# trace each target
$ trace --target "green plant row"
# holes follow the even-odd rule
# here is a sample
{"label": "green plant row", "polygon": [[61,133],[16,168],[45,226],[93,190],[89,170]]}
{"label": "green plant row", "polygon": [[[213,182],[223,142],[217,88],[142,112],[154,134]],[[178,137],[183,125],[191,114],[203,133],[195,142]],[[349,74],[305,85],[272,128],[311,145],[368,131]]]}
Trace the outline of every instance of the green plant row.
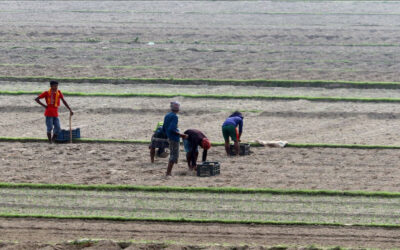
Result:
{"label": "green plant row", "polygon": [[[400,146],[394,145],[372,145],[350,144],[343,144],[305,143],[289,143],[284,147],[301,148],[339,148],[362,149],[400,149]],[[109,139],[87,138],[82,138],[78,139],[73,139],[73,142],[78,143],[114,143],[137,144],[150,144],[150,140],[135,140],[123,139],[125,140],[117,139]],[[0,142],[47,142],[48,139],[44,138],[26,137],[0,137]],[[264,145],[255,142],[248,143],[253,147],[263,147]],[[224,142],[212,142],[212,146],[224,146]]]}
{"label": "green plant row", "polygon": [[208,219],[199,219],[177,218],[141,218],[131,217],[109,216],[65,216],[46,214],[42,215],[36,214],[0,214],[0,217],[5,218],[27,218],[50,219],[67,219],[90,220],[98,220],[121,221],[129,221],[152,222],[157,222],[180,223],[210,223],[233,224],[245,224],[268,225],[283,225],[290,226],[288,225],[303,226],[328,226],[343,227],[347,226],[358,227],[373,227],[388,228],[399,229],[400,225],[394,224],[350,224],[334,223],[302,222],[290,221],[284,222],[270,221],[248,220],[230,220]]}
{"label": "green plant row", "polygon": [[340,148],[361,149],[400,149],[400,146],[394,145],[371,145],[351,144],[333,144],[313,143],[289,143],[284,147],[301,148]]}
{"label": "green plant row", "polygon": [[63,77],[41,76],[0,76],[0,81],[29,82],[47,82],[51,80],[57,80],[61,82],[78,83],[99,83],[122,84],[165,84],[188,85],[234,85],[253,86],[276,87],[315,87],[338,88],[384,88],[393,89],[400,88],[400,82],[366,82],[344,81],[309,80],[279,80],[257,79],[242,80],[234,79],[193,79],[163,78],[135,78],[123,77],[119,78],[111,77]]}
{"label": "green plant row", "polygon": [[[299,96],[278,96],[256,95],[235,95],[213,94],[194,94],[176,93],[172,94],[154,93],[93,93],[71,92],[63,92],[63,94],[67,96],[90,97],[142,97],[165,98],[181,97],[190,98],[196,98],[219,99],[245,99],[268,100],[289,100],[287,101],[303,100],[321,102],[372,102],[376,103],[380,102],[389,103],[400,103],[400,98],[366,98],[344,97],[321,97]],[[36,95],[42,93],[39,91],[0,91],[0,95]]]}
{"label": "green plant row", "polygon": [[[350,2],[354,3],[361,2],[359,3],[368,2],[378,2],[375,0],[350,0],[352,1],[346,0],[271,0],[271,2]],[[393,3],[397,1],[395,0],[382,0],[384,1],[379,1],[379,3]],[[213,0],[208,0],[211,1]],[[257,0],[253,0],[255,1]]]}
{"label": "green plant row", "polygon": [[251,194],[259,193],[277,195],[293,195],[316,196],[337,196],[370,197],[393,198],[400,198],[400,192],[390,192],[378,191],[374,192],[368,191],[349,191],[327,190],[293,190],[281,189],[259,188],[220,187],[196,187],[148,186],[122,185],[110,185],[106,184],[96,185],[59,184],[47,184],[25,183],[0,183],[0,188],[5,188],[18,189],[22,188],[33,189],[67,190],[82,190],[87,191],[91,190],[102,191],[132,191],[155,192],[172,192],[195,193],[238,193],[242,194],[246,193]]}

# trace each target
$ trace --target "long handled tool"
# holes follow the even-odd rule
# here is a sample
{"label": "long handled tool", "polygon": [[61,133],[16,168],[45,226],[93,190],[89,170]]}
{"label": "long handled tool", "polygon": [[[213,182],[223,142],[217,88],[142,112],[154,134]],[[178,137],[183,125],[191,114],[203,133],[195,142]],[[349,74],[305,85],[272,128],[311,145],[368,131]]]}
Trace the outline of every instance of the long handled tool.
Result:
{"label": "long handled tool", "polygon": [[70,112],[69,118],[69,122],[70,136],[70,143],[72,143],[72,117]]}

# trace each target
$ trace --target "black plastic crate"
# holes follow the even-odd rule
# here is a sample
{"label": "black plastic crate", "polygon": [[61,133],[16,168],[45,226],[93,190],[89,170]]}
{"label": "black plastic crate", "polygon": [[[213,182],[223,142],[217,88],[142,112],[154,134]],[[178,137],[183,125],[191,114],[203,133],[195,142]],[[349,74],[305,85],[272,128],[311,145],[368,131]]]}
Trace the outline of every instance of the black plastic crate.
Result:
{"label": "black plastic crate", "polygon": [[[250,148],[250,144],[246,143],[240,143],[239,146],[239,155],[249,155],[251,153]],[[230,146],[230,155],[235,155],[235,151],[234,146],[232,143]]]}
{"label": "black plastic crate", "polygon": [[[66,142],[70,140],[70,132],[71,131],[62,129],[60,133],[57,136],[56,141],[59,142]],[[82,138],[81,137],[80,132],[80,128],[77,128],[72,130],[72,139]]]}
{"label": "black plastic crate", "polygon": [[197,176],[202,177],[206,177],[218,175],[220,174],[220,163],[218,162],[208,162],[206,161],[201,164],[198,164],[197,167]]}

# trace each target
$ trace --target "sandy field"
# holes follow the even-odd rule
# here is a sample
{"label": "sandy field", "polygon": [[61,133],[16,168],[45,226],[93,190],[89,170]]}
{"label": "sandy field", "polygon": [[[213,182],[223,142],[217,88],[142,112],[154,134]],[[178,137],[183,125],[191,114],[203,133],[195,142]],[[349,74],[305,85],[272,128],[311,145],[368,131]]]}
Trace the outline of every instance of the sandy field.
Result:
{"label": "sandy field", "polygon": [[[259,226],[255,225],[249,226],[238,225],[222,226],[218,224],[158,223],[135,223],[92,221],[83,221],[79,222],[67,220],[6,219],[0,219],[0,232],[3,238],[12,241],[18,240],[22,249],[33,249],[39,245],[31,243],[39,241],[45,237],[49,243],[60,243],[68,240],[72,237],[78,238],[82,236],[82,231],[90,238],[102,239],[107,238],[123,241],[129,238],[138,238],[153,241],[171,241],[181,244],[177,246],[171,246],[165,249],[196,249],[200,247],[212,249],[265,249],[258,246],[271,246],[284,245],[291,249],[302,249],[295,246],[335,246],[339,244],[354,249],[358,249],[362,247],[387,249],[400,244],[398,230],[368,228],[338,227],[294,226]],[[83,249],[98,249],[117,250],[121,248],[109,242],[103,242],[98,246]],[[127,249],[162,249],[162,244],[149,245],[140,248],[140,244]],[[54,247],[42,245],[45,249],[78,249],[64,244],[59,244]],[[3,244],[4,249],[16,249],[14,244]],[[220,246],[209,247],[219,243],[222,238],[226,247]]]}
{"label": "sandy field", "polygon": [[[170,101],[179,100],[182,104],[179,121],[179,128],[183,131],[190,128],[196,128],[202,130],[214,143],[223,141],[221,127],[224,120],[235,110],[242,110],[245,117],[242,141],[267,140],[284,140],[294,143],[328,143],[351,144],[390,145],[399,145],[399,121],[400,115],[398,111],[399,104],[393,103],[313,102],[303,100],[295,101],[231,100],[176,98],[124,98],[102,97],[65,97],[75,112],[73,119],[73,127],[81,127],[81,137],[91,138],[130,139],[150,140],[155,125],[158,121],[162,121],[164,116],[168,111]],[[35,96],[4,96],[0,97],[1,114],[0,123],[0,136],[7,137],[45,137],[46,133],[43,113],[43,109],[33,101]],[[60,107],[60,116],[62,127],[68,128],[68,112],[65,107]]]}
{"label": "sandy field", "polygon": [[365,190],[372,191],[400,191],[399,181],[400,173],[397,162],[398,150],[325,149],[320,148],[306,149],[286,148],[282,149],[272,148],[253,148],[253,155],[240,157],[226,157],[223,147],[213,147],[207,159],[221,162],[221,175],[210,178],[198,178],[194,173],[187,170],[183,149],[181,148],[179,164],[173,168],[173,178],[163,178],[166,170],[167,159],[159,158],[154,164],[150,164],[149,151],[146,145],[106,144],[76,144],[48,145],[44,143],[0,143],[2,155],[0,159],[1,173],[0,182],[60,183],[91,184],[122,184],[168,186],[247,187],[293,189]]}
{"label": "sandy field", "polygon": [[308,79],[370,81],[398,81],[400,62],[396,56],[399,52],[399,16],[395,10],[400,8],[397,1],[347,3],[331,1],[316,2],[268,1],[197,1],[191,2],[151,1],[126,1],[116,4],[112,1],[30,1],[26,2],[6,1],[0,3],[0,53],[2,57],[0,64],[0,75],[25,76],[34,75],[78,77],[83,76],[142,77],[244,79]]}
{"label": "sandy field", "polygon": [[[359,98],[400,98],[400,89],[373,89],[351,88],[327,88],[305,87],[264,87],[240,85],[232,86],[234,85],[185,85],[137,83],[138,84],[129,84],[83,83],[67,83],[60,81],[59,88],[62,92],[100,93],[131,93],[176,94],[212,94],[216,95],[220,94],[238,96],[242,95],[273,96],[293,96],[316,97],[336,97]],[[48,82],[26,82],[0,81],[1,91],[34,91],[41,92],[46,90],[50,87]]]}
{"label": "sandy field", "polygon": [[[400,1],[116,1],[99,1],[0,1],[0,75],[12,76],[182,78],[339,80],[356,81],[399,81],[399,43]],[[254,148],[252,155],[244,157],[226,157],[222,147],[212,147],[208,160],[216,160],[222,163],[221,175],[210,178],[199,178],[187,171],[182,149],[179,164],[174,168],[172,178],[164,178],[167,159],[156,159],[156,164],[149,164],[148,146],[127,144],[72,144],[20,143],[0,142],[0,182],[159,185],[165,186],[246,187],[383,191],[400,192],[398,150],[383,150],[271,148]],[[170,98],[134,98],[66,97],[74,111],[73,126],[81,128],[83,137],[92,138],[149,140],[156,123],[163,119],[171,99],[182,102],[179,124],[180,129],[199,128],[214,142],[222,141],[220,127],[224,119],[234,110],[241,110],[245,114],[243,141],[280,139],[295,143],[329,143],[399,145],[399,104],[379,103],[237,100]],[[310,245],[381,248],[386,249],[400,246],[398,229],[347,227],[225,225],[215,224],[130,223],[75,220],[2,219],[0,223],[0,249],[78,249],[64,241],[85,238],[109,239],[122,241],[137,240],[174,241],[172,249],[197,249],[207,243],[206,248],[227,249],[247,249],[241,245],[257,246],[288,245],[294,249]],[[63,84],[59,89],[67,91],[124,93],[203,93],[364,97],[400,97],[399,90],[373,90],[298,88],[264,88],[221,86],[190,86]],[[0,137],[45,137],[43,109],[33,102],[35,95],[13,96],[0,95]],[[0,90],[47,90],[47,84],[0,82]],[[121,245],[110,242],[102,242],[97,245],[84,245],[89,249],[121,249]],[[164,245],[135,243],[126,249],[161,249]],[[68,114],[62,106],[60,116],[63,127],[67,128]],[[216,247],[209,244],[230,244]]]}
{"label": "sandy field", "polygon": [[[187,170],[182,149],[180,163],[173,169],[173,178],[165,179],[166,159],[158,158],[155,164],[150,164],[147,145],[109,144],[67,144],[51,145],[44,143],[0,143],[0,156],[1,182],[156,185],[168,186],[247,187],[264,187],[288,189],[327,189],[340,190],[399,191],[398,150],[370,150],[338,149],[254,148],[252,155],[244,157],[226,157],[223,147],[212,147],[208,159],[221,161],[221,175],[210,178],[199,178]],[[334,103],[301,101],[219,100],[178,98],[182,103],[182,111],[180,115],[180,129],[196,127],[204,131],[212,141],[223,141],[219,129],[223,119],[234,109],[246,110],[243,139],[247,141],[258,139],[283,139],[292,142],[384,144],[398,145],[396,128],[398,119],[397,104]],[[147,239],[167,240],[172,239],[180,240],[188,238],[189,243],[171,249],[180,249],[191,244],[216,243],[272,245],[278,244],[299,245],[321,244],[328,247],[333,245],[381,247],[398,245],[398,230],[346,228],[306,227],[259,227],[255,233],[250,226],[240,226],[237,232],[225,232],[233,228],[219,225],[176,224],[178,233],[171,229],[171,224],[159,224],[160,231],[146,233],[142,223],[127,223],[128,228],[123,230],[123,225],[114,223],[119,229],[112,234],[96,228],[93,223],[82,221],[70,221],[68,225],[61,221],[37,220],[32,227],[24,220],[12,219],[0,227],[5,242],[19,241],[20,248],[49,247],[40,244],[59,243],[56,249],[74,249],[62,243],[65,239],[72,240],[82,238],[104,238],[116,240]],[[75,110],[74,125],[82,128],[82,136],[92,138],[139,139],[149,140],[155,122],[162,118],[167,110],[169,98],[118,98],[68,97],[68,101]],[[43,137],[44,131],[43,110],[33,102],[34,96],[0,96],[1,114],[0,124],[2,136]],[[65,108],[61,108],[61,118],[65,128],[67,118]],[[209,227],[216,226],[221,233],[216,236]],[[186,235],[181,233],[196,230],[204,233]],[[4,247],[13,248],[17,246],[7,242]],[[75,231],[76,226],[91,229]],[[132,233],[132,227],[138,228],[139,233]],[[26,239],[31,239],[31,243],[23,243]],[[42,235],[47,235],[45,242]],[[105,249],[110,249],[110,242]]]}

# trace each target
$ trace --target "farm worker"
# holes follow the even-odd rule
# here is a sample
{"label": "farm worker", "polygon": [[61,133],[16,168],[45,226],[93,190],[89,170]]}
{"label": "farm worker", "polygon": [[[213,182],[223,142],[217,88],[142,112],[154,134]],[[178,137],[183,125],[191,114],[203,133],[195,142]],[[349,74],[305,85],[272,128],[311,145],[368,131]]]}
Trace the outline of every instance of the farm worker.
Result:
{"label": "farm worker", "polygon": [[[239,143],[243,128],[243,116],[240,111],[236,111],[230,115],[225,121],[222,126],[222,131],[225,142],[225,149],[227,154],[230,155],[230,147],[229,136],[234,142],[234,147],[236,156],[237,155],[239,155]],[[237,128],[237,126],[239,128],[239,132]]]}
{"label": "farm worker", "polygon": [[150,151],[150,155],[151,163],[154,163],[154,160],[156,152],[156,148],[158,148],[157,155],[159,157],[163,157],[165,153],[165,148],[169,146],[168,139],[166,135],[163,130],[163,122],[158,122],[153,135],[151,139],[151,143],[149,147]]}
{"label": "farm worker", "polygon": [[175,101],[170,103],[170,107],[171,111],[164,117],[163,130],[167,136],[169,141],[169,145],[170,155],[167,169],[166,176],[171,176],[171,172],[174,164],[178,163],[179,153],[179,149],[180,137],[187,138],[187,135],[180,133],[178,127],[178,117],[177,113],[179,112],[180,108],[180,103]]}
{"label": "farm worker", "polygon": [[[58,90],[58,81],[50,81],[50,89],[44,92],[38,96],[35,101],[46,109],[44,113],[45,117],[45,121],[47,128],[47,135],[49,143],[51,143],[55,141],[57,137],[61,130],[60,123],[58,116],[58,108],[60,105],[60,99],[69,110],[72,117],[73,113],[71,109],[65,100],[63,95],[60,90]],[[46,104],[42,103],[39,99],[45,98]],[[51,133],[53,130],[53,138]]]}
{"label": "farm worker", "polygon": [[184,147],[186,154],[187,161],[189,169],[191,170],[195,170],[197,165],[196,166],[198,155],[198,146],[203,147],[202,162],[206,161],[207,155],[207,150],[211,149],[211,144],[209,140],[201,131],[194,129],[188,129],[183,133],[189,136],[185,139],[183,139]]}

